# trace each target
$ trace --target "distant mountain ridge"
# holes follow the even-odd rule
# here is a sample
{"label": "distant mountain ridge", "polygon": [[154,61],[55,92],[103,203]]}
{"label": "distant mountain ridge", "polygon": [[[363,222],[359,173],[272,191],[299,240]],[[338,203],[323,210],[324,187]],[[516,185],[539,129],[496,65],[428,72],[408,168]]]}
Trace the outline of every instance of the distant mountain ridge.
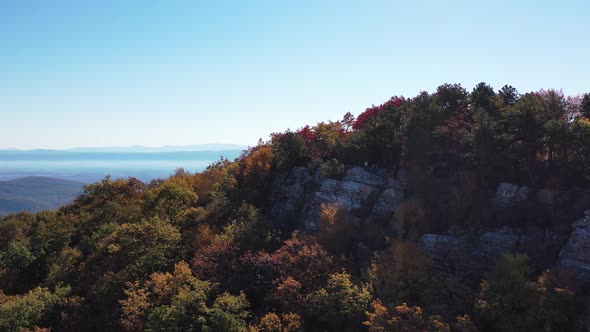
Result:
{"label": "distant mountain ridge", "polygon": [[236,144],[213,144],[149,147],[143,146],[75,148],[58,150],[44,149],[25,150],[13,149],[0,149],[0,216],[21,211],[37,212],[43,210],[52,210],[70,202],[82,192],[84,184],[97,181],[108,174],[115,178],[136,177],[144,181],[150,181],[157,178],[164,178],[172,174],[177,167],[183,167],[190,171],[199,171],[222,157],[232,159],[238,157],[247,146]]}
{"label": "distant mountain ridge", "polygon": [[0,215],[4,215],[22,211],[37,212],[43,210],[50,210],[55,209],[74,200],[83,190],[85,183],[77,181],[59,179],[55,178],[35,176],[28,177],[5,181],[0,181]]}
{"label": "distant mountain ridge", "polygon": [[[141,151],[137,148],[133,151],[83,151],[61,150],[0,150],[0,180],[9,180],[32,176],[39,176],[73,180],[88,183],[98,181],[108,174],[115,178],[128,177],[132,176],[146,182],[159,178],[167,178],[178,168],[183,168],[190,172],[201,171],[222,158],[232,160],[239,157],[244,149],[209,151],[215,147],[207,146],[205,151]],[[175,146],[168,149],[181,149]],[[218,146],[218,148],[224,148],[229,146]]]}
{"label": "distant mountain ridge", "polygon": [[43,151],[51,152],[55,151],[64,152],[141,152],[202,152],[209,151],[209,152],[222,151],[244,150],[248,146],[237,144],[225,144],[211,143],[209,144],[187,145],[169,145],[156,147],[152,147],[139,145],[123,147],[83,147],[63,149],[15,149],[11,148],[7,149],[0,149],[1,152],[12,152],[16,153],[23,152],[45,152]]}

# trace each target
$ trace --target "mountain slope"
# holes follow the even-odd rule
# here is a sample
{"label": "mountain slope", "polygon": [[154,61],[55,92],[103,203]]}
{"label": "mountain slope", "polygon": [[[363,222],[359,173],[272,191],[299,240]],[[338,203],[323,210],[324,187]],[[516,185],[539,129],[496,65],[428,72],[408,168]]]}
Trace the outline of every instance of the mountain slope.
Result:
{"label": "mountain slope", "polygon": [[82,192],[84,183],[76,181],[58,179],[54,178],[33,176],[6,181],[0,181],[0,215],[23,211],[35,212],[47,209],[54,209],[71,201]]}

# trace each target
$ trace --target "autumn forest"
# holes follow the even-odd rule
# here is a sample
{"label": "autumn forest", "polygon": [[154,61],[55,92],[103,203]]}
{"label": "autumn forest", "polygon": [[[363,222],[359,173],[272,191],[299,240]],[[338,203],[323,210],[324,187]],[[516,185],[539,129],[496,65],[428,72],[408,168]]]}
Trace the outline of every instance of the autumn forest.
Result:
{"label": "autumn forest", "polygon": [[[458,84],[442,84],[433,93],[422,92],[412,98],[396,96],[357,115],[346,113],[341,119],[272,134],[234,160],[221,159],[198,174],[180,168],[168,178],[145,183],[135,178],[107,178],[87,186],[75,201],[54,211],[12,214],[0,219],[0,331],[246,331],[277,332],[316,331],[582,331],[588,298],[588,282],[582,268],[565,268],[559,258],[572,232],[572,226],[590,206],[590,94],[571,97],[552,89],[525,93],[507,85],[497,90],[482,82],[469,90]],[[501,205],[497,200],[499,184],[513,184],[519,190]],[[475,249],[441,252],[459,244]]]}

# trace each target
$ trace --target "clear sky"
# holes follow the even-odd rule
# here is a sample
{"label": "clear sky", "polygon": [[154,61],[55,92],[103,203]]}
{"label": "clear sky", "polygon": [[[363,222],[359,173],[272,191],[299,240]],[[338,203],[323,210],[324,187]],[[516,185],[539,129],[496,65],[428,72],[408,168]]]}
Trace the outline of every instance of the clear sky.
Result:
{"label": "clear sky", "polygon": [[420,90],[432,91],[443,82],[460,83],[469,89],[483,80],[497,89],[509,83],[523,92],[545,88],[561,88],[568,95],[590,92],[590,5],[586,1],[297,1],[150,1],[116,0],[86,1],[0,0],[0,148],[53,148],[143,145],[153,146],[210,143],[252,144],[274,132],[327,120],[336,120],[349,111],[356,115],[372,104],[382,103],[393,95],[415,96]]}

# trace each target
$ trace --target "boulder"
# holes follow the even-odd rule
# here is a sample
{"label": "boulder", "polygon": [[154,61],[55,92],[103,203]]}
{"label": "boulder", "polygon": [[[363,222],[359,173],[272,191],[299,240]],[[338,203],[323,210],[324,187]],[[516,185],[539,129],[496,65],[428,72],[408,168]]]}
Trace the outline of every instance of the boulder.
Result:
{"label": "boulder", "polygon": [[369,172],[363,168],[355,167],[347,171],[342,181],[347,181],[359,183],[374,187],[382,186],[384,183],[384,178],[376,174]]}
{"label": "boulder", "polygon": [[524,186],[519,186],[514,184],[504,183],[500,183],[497,190],[495,198],[495,203],[496,207],[500,208],[504,208],[513,207],[524,201],[528,198],[529,191],[528,187]]}
{"label": "boulder", "polygon": [[398,194],[397,190],[390,188],[383,191],[379,197],[373,208],[372,213],[372,218],[375,220],[384,220],[388,221],[391,220],[398,205],[399,205]]}
{"label": "boulder", "polygon": [[581,280],[585,282],[590,282],[590,210],[586,210],[583,218],[582,218],[572,224],[573,230],[568,241],[561,251],[560,250],[558,265],[560,269],[571,271]]}
{"label": "boulder", "polygon": [[500,229],[492,232],[486,232],[481,235],[478,247],[474,254],[475,255],[480,257],[485,260],[501,255],[501,254],[515,252],[520,238],[515,234],[510,227],[504,227]]}

